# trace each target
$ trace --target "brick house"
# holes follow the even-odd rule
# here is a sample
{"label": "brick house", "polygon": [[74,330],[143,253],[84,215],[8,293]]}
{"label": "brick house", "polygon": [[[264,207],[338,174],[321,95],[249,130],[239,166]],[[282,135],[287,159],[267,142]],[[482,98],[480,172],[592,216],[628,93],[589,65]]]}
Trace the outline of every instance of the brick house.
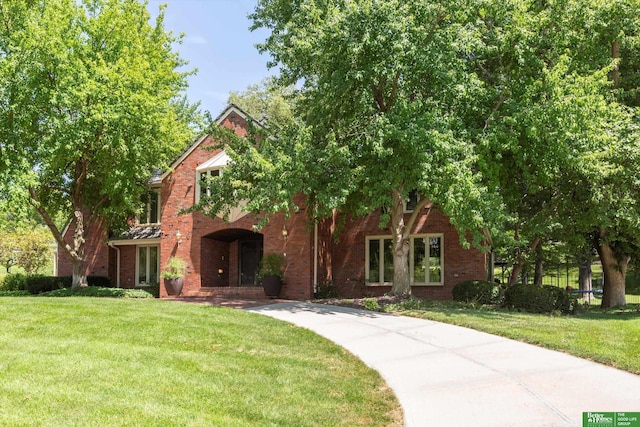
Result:
{"label": "brick house", "polygon": [[[263,253],[282,253],[286,258],[285,282],[280,297],[299,300],[312,299],[317,285],[332,283],[342,297],[381,295],[389,291],[392,276],[391,231],[379,228],[379,213],[375,212],[366,217],[350,219],[336,232],[339,213],[317,224],[310,223],[301,198],[299,211],[286,218],[284,214],[274,215],[260,232],[254,232],[253,227],[257,220],[251,215],[237,208],[226,223],[219,217],[212,218],[199,213],[177,214],[195,203],[204,189],[199,186],[203,176],[222,173],[228,158],[223,150],[204,150],[213,143],[211,136],[203,136],[186,149],[166,172],[152,179],[146,212],[124,236],[110,237],[100,223],[94,223],[89,230],[86,251],[88,275],[109,276],[117,286],[126,288],[143,287],[160,283],[160,297],[168,297],[159,275],[172,255],[186,260],[187,266],[182,296],[262,296],[263,292],[256,282],[256,271]],[[450,299],[452,287],[460,281],[486,278],[487,260],[485,255],[474,249],[464,250],[460,244],[457,232],[443,213],[434,210],[418,218],[411,236],[410,267],[413,295],[437,299]],[[247,131],[247,114],[231,104],[216,119],[217,123],[243,136]],[[71,275],[71,264],[64,251],[58,250],[57,269],[58,275]],[[68,229],[65,236],[72,236]]]}

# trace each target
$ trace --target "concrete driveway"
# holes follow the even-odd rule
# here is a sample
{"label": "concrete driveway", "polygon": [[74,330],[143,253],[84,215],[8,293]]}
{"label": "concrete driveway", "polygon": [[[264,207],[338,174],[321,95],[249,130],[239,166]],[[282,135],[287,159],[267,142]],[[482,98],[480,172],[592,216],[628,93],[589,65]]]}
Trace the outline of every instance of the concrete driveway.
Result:
{"label": "concrete driveway", "polygon": [[640,412],[640,376],[558,352],[461,327],[431,321],[327,305],[299,302],[285,302],[247,310],[289,322],[311,330],[347,349],[381,374],[398,397],[403,409],[407,426],[477,426],[582,426],[582,413],[590,411],[627,412]]}

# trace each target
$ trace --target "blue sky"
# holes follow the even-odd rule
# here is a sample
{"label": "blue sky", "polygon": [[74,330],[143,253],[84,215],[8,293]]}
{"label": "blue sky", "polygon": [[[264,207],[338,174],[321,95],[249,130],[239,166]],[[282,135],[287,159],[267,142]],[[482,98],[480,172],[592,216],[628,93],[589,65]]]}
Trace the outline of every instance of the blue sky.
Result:
{"label": "blue sky", "polygon": [[152,16],[156,16],[159,4],[167,4],[165,11],[165,29],[185,34],[184,43],[176,47],[182,58],[189,61],[188,69],[198,68],[197,75],[190,77],[188,95],[191,102],[201,101],[201,109],[210,111],[213,117],[217,116],[226,105],[226,101],[230,91],[241,91],[251,84],[257,83],[269,75],[277,73],[276,69],[268,70],[266,66],[269,57],[258,53],[255,44],[264,41],[268,34],[265,30],[249,32],[250,21],[246,15],[254,10],[257,0],[149,0],[148,8]]}

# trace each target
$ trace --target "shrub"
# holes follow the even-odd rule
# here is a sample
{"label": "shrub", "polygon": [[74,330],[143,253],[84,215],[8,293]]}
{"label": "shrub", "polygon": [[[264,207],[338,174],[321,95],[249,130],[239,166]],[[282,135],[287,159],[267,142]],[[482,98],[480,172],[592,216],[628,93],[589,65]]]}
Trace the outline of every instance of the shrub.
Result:
{"label": "shrub", "polygon": [[91,287],[78,288],[74,289],[68,288],[59,289],[39,294],[43,297],[98,297],[121,298],[155,298],[151,293],[141,289],[108,288],[91,286]]}
{"label": "shrub", "polygon": [[114,286],[109,278],[104,276],[89,276],[88,275],[87,280],[89,286],[100,287],[109,288],[114,287]]}
{"label": "shrub", "polygon": [[10,274],[4,277],[4,279],[1,284],[3,290],[8,291],[20,291],[26,289],[26,284],[27,276],[23,274],[18,273],[14,274]]}
{"label": "shrub", "polygon": [[43,292],[47,292],[55,289],[59,289],[67,287],[71,287],[71,277],[69,276],[58,277],[54,276],[29,276],[26,278],[24,290],[28,291],[31,294],[39,294]]}
{"label": "shrub", "polygon": [[[70,288],[72,284],[72,276],[44,276],[36,275],[28,276],[20,274],[6,275],[2,289],[9,291],[26,291],[31,294],[36,295],[45,292],[66,288]],[[101,276],[88,276],[87,279],[89,286],[106,288],[112,286],[109,278]]]}
{"label": "shrub", "polygon": [[314,296],[314,298],[319,299],[336,298],[338,297],[338,293],[335,287],[331,282],[326,282],[328,283],[319,284],[316,289]]}
{"label": "shrub", "polygon": [[454,301],[467,302],[473,302],[481,304],[498,304],[502,303],[504,296],[504,291],[500,284],[487,281],[472,280],[461,282],[455,285],[452,290],[452,293]]}
{"label": "shrub", "polygon": [[186,266],[186,262],[180,258],[176,257],[171,257],[167,263],[164,270],[161,275],[163,279],[173,279],[180,278],[184,277]]}
{"label": "shrub", "polygon": [[518,309],[533,313],[550,313],[555,311],[559,311],[563,313],[571,313],[576,303],[576,299],[563,289],[552,286],[542,286],[519,284],[515,284],[506,289],[504,299],[504,303],[505,307]]}
{"label": "shrub", "polygon": [[367,310],[374,311],[378,311],[380,310],[380,306],[376,299],[365,299],[364,302],[364,308]]}

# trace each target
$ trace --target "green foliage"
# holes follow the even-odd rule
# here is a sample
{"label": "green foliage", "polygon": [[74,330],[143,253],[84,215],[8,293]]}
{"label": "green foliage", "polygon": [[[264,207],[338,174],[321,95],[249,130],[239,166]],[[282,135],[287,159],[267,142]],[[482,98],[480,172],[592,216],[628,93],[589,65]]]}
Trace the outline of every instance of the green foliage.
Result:
{"label": "green foliage", "polygon": [[460,4],[423,1],[345,2],[331,4],[305,0],[294,9],[276,0],[262,0],[253,14],[254,27],[272,30],[271,36],[258,47],[272,56],[274,65],[279,65],[284,83],[302,85],[301,98],[296,105],[296,116],[303,122],[294,135],[278,135],[279,156],[263,155],[280,173],[286,168],[294,188],[310,197],[308,211],[318,216],[329,215],[334,208],[366,215],[376,208],[389,208],[401,198],[406,200],[410,191],[417,189],[422,198],[438,203],[461,230],[470,230],[474,237],[481,238],[481,230],[488,222],[482,215],[494,215],[495,209],[485,209],[490,201],[474,172],[475,155],[469,131],[462,126],[481,89],[468,62],[462,60],[478,41],[473,23],[467,21],[469,10]]}
{"label": "green foliage", "polygon": [[269,253],[263,255],[259,268],[258,273],[258,279],[260,280],[267,276],[275,276],[279,277],[281,281],[284,281],[284,269],[286,262],[285,258],[282,254],[274,253]]}
{"label": "green foliage", "polygon": [[26,278],[24,290],[28,291],[31,294],[41,294],[41,293],[64,288],[70,288],[72,280],[70,276],[63,277],[47,276],[29,276]]}
{"label": "green foliage", "polygon": [[162,273],[162,277],[165,279],[171,279],[180,278],[184,277],[186,267],[186,263],[183,259],[176,257],[171,257],[167,263],[163,272]]}
{"label": "green foliage", "polygon": [[[303,0],[294,6],[278,0],[261,0],[251,16],[254,28],[270,30],[271,34],[259,49],[272,55],[271,64],[281,70],[280,85],[301,87],[293,107],[295,120],[271,133],[264,129],[257,145],[255,135],[247,140],[221,135],[227,152],[232,160],[224,174],[213,184],[211,196],[195,207],[209,215],[222,214],[242,200],[248,200],[245,210],[261,216],[276,212],[290,213],[299,209],[299,194],[305,195],[306,213],[315,219],[331,216],[335,210],[362,216],[382,208],[384,225],[400,231],[407,239],[416,217],[411,217],[403,226],[403,204],[416,189],[421,199],[417,212],[432,202],[446,213],[459,231],[462,244],[469,247],[468,236],[477,247],[484,248],[485,230],[502,223],[501,205],[482,182],[477,169],[476,144],[472,127],[485,120],[476,116],[482,109],[483,89],[468,58],[482,39],[475,27],[476,14],[463,3],[427,1],[341,1],[331,3]],[[407,293],[409,275],[407,269],[395,272],[393,293]],[[397,260],[396,265],[408,264]]]}
{"label": "green foliage", "polygon": [[[5,277],[1,284],[0,288],[9,291],[25,291],[30,294],[35,295],[59,289],[70,288],[72,284],[72,276],[48,276],[34,275],[12,274]],[[98,276],[88,276],[88,283],[90,287],[111,287],[111,282],[108,277]]]}
{"label": "green foliage", "polygon": [[368,298],[364,300],[364,308],[367,310],[374,311],[378,311],[380,310],[380,306],[377,300]]}
{"label": "green foliage", "polygon": [[60,289],[53,290],[46,292],[40,293],[39,296],[46,297],[97,297],[120,298],[156,298],[152,293],[142,289],[107,288],[90,286],[91,287],[77,288],[73,289],[69,287]]}
{"label": "green foliage", "polygon": [[571,313],[576,303],[576,299],[563,289],[552,286],[540,286],[520,284],[515,284],[506,289],[504,297],[504,307],[521,310],[533,313],[552,313],[556,311],[564,313]]}
{"label": "green foliage", "polygon": [[334,298],[338,297],[338,293],[336,288],[332,282],[326,282],[318,285],[314,294],[314,298],[319,299],[323,299]]}
{"label": "green foliage", "polygon": [[626,290],[627,294],[640,295],[640,273],[637,267],[632,270],[628,271],[626,278]]}
{"label": "green foliage", "polygon": [[385,305],[385,311],[389,312],[402,311],[420,310],[425,308],[425,300],[420,299],[418,298],[413,297],[404,299],[397,303],[393,303]]}
{"label": "green foliage", "polygon": [[488,281],[481,281],[473,280],[461,282],[455,285],[452,290],[452,293],[454,301],[479,303],[480,304],[501,304],[504,298],[504,288],[499,284]]}
{"label": "green foliage", "polygon": [[250,85],[245,91],[239,92],[231,92],[228,98],[228,103],[236,105],[246,112],[256,120],[269,128],[271,132],[276,134],[287,127],[294,121],[293,110],[295,103],[295,88],[292,86],[284,87],[279,83],[275,77],[268,77],[258,84]]}
{"label": "green foliage", "polygon": [[487,3],[483,18],[482,30],[488,43],[476,52],[482,82],[495,90],[487,92],[487,102],[494,107],[483,131],[481,165],[485,175],[500,190],[503,202],[509,213],[509,230],[500,240],[509,247],[506,255],[515,264],[531,263],[534,240],[560,240],[568,244],[568,256],[605,245],[612,247],[618,260],[636,256],[640,248],[637,231],[640,224],[640,189],[635,166],[640,159],[637,119],[640,67],[637,60],[640,48],[636,34],[640,19],[640,3],[633,1],[610,2],[573,0],[558,2],[523,2],[511,1]]}
{"label": "green foliage", "polygon": [[193,111],[180,102],[189,73],[179,70],[185,63],[172,48],[182,40],[164,29],[164,12],[160,10],[154,22],[146,8],[147,3],[133,0],[16,0],[2,3],[4,22],[0,30],[0,176],[29,199],[61,245],[60,225],[54,220],[63,212],[78,232],[70,246],[62,245],[76,263],[81,263],[86,230],[84,226],[103,219],[106,226],[120,225],[140,208],[141,197],[152,174],[166,167],[193,136],[190,116]]}
{"label": "green foliage", "polygon": [[40,270],[49,262],[53,255],[53,251],[52,244],[54,240],[50,232],[46,227],[39,226],[14,230],[12,231],[5,231],[0,229],[0,263],[8,268],[15,266],[20,266],[28,275],[37,273]]}
{"label": "green foliage", "polygon": [[19,274],[12,274],[5,276],[0,284],[3,290],[8,291],[22,291],[26,290],[26,285],[28,277],[26,275],[18,273]]}

